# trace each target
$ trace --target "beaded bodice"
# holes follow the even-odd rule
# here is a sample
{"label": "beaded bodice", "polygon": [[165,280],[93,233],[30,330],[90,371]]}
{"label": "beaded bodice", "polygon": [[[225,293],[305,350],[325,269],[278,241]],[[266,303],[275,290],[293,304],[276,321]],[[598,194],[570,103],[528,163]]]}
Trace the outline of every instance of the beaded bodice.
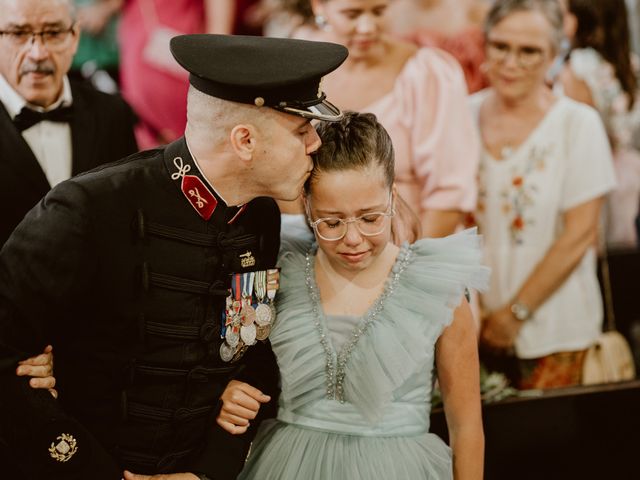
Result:
{"label": "beaded bodice", "polygon": [[305,281],[312,304],[313,321],[319,336],[319,341],[324,351],[326,360],[325,373],[327,398],[337,400],[341,403],[345,403],[344,392],[344,383],[347,363],[357,343],[382,310],[386,298],[392,294],[403,271],[410,261],[412,254],[412,247],[405,243],[402,247],[395,262],[382,293],[368,310],[353,331],[350,340],[337,352],[332,344],[326,323],[315,278],[314,259],[314,251],[310,250],[306,255],[305,266]]}
{"label": "beaded bodice", "polygon": [[447,238],[423,240],[401,248],[382,293],[358,322],[349,339],[338,352],[332,345],[321,305],[313,268],[314,252],[307,243],[293,242],[283,245],[280,262],[282,268],[277,320],[272,330],[271,341],[280,368],[282,391],[280,398],[278,418],[283,421],[313,428],[359,435],[388,435],[427,432],[429,425],[431,383],[435,345],[444,328],[451,322],[454,308],[459,304],[466,286],[478,288],[486,282],[487,270],[479,266],[481,256],[478,237],[470,231]]}

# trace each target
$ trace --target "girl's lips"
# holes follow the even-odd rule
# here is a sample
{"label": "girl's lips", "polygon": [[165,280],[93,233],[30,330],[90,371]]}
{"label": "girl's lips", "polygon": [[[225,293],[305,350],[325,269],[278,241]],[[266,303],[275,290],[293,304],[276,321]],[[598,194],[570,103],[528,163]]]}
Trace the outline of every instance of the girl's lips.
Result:
{"label": "girl's lips", "polygon": [[353,253],[340,253],[340,256],[350,263],[356,263],[362,260],[362,259],[370,252],[366,251],[365,252]]}

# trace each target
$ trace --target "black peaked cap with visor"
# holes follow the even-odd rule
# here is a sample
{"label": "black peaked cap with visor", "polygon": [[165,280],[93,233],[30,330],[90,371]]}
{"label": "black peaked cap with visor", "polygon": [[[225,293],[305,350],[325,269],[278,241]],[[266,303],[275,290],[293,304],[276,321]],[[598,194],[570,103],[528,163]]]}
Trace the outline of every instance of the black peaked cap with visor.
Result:
{"label": "black peaked cap with visor", "polygon": [[333,43],[252,36],[203,34],[177,36],[171,39],[170,45],[171,51],[178,63],[190,73],[189,80],[191,85],[207,95],[235,102],[267,107],[307,118],[328,121],[338,121],[343,117],[340,109],[330,103],[321,89],[322,77],[339,67],[349,54],[345,47]]}

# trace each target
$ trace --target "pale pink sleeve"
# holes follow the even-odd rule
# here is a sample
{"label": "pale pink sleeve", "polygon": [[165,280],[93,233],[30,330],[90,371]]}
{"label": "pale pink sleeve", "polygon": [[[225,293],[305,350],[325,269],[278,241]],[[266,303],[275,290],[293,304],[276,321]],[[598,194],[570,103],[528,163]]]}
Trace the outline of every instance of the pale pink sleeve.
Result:
{"label": "pale pink sleeve", "polygon": [[420,190],[420,209],[473,211],[476,205],[477,191],[477,172],[480,156],[480,144],[477,130],[468,103],[466,84],[462,70],[453,57],[440,50],[430,48],[420,50],[412,60],[411,68],[406,70],[406,97],[404,103],[408,115],[405,121],[411,122],[412,164]]}

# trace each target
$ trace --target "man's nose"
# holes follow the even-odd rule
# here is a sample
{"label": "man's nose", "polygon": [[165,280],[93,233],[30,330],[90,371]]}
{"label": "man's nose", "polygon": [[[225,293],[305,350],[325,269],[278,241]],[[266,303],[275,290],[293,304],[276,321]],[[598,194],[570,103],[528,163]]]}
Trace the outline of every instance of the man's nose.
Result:
{"label": "man's nose", "polygon": [[45,59],[49,57],[50,53],[45,43],[40,35],[33,35],[30,41],[27,45],[28,52],[27,50],[28,57],[34,60],[41,60]]}

